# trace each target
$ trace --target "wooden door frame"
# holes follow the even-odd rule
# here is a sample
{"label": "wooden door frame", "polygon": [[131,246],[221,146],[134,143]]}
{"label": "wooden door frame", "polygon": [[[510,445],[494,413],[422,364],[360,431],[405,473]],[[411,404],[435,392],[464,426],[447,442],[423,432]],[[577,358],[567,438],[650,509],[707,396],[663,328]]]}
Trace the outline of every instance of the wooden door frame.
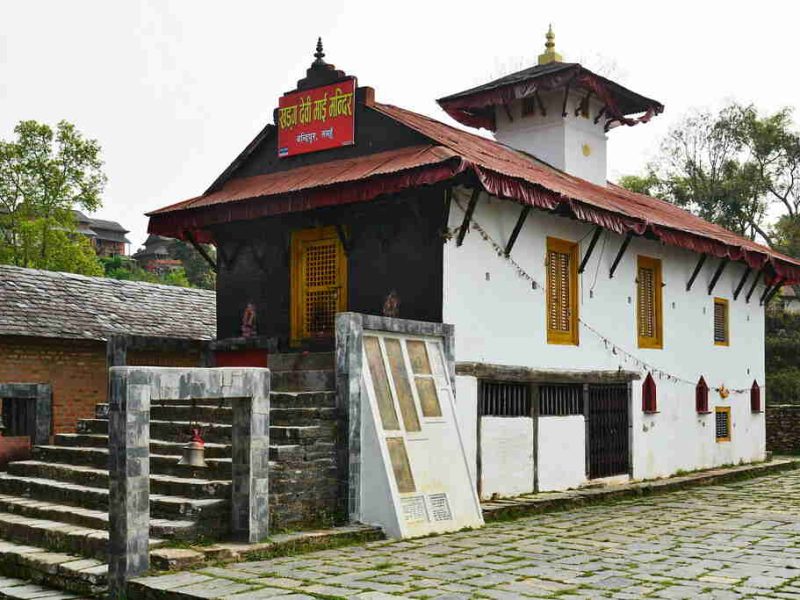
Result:
{"label": "wooden door frame", "polygon": [[302,337],[303,313],[302,307],[303,297],[303,255],[304,243],[309,242],[332,239],[335,243],[338,265],[337,279],[340,285],[340,295],[338,301],[337,312],[342,312],[347,309],[348,293],[348,258],[336,226],[323,226],[296,230],[291,232],[290,253],[290,345],[299,346],[306,338]]}

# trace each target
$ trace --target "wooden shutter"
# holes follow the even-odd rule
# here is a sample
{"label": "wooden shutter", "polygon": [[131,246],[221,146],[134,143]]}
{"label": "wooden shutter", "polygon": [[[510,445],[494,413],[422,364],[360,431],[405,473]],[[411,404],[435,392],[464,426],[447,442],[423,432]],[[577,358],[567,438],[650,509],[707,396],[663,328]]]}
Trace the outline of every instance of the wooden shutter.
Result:
{"label": "wooden shutter", "polygon": [[642,411],[648,413],[653,413],[657,412],[657,393],[656,384],[652,374],[648,372],[642,386]]}
{"label": "wooden shutter", "polygon": [[714,345],[729,346],[729,325],[728,300],[720,298],[714,298]]}
{"label": "wooden shutter", "polygon": [[761,412],[761,391],[759,386],[756,380],[754,380],[750,390],[751,412]]}
{"label": "wooden shutter", "polygon": [[701,413],[708,413],[708,402],[709,390],[705,379],[701,376],[696,386],[696,412]]}
{"label": "wooden shutter", "polygon": [[578,251],[578,244],[553,238],[547,238],[547,256],[546,260],[547,286],[546,294],[547,302],[547,343],[578,345],[577,267]]}
{"label": "wooden shutter", "polygon": [[660,260],[639,255],[637,263],[637,322],[638,344],[640,348],[663,348],[662,333],[662,273]]}
{"label": "wooden shutter", "polygon": [[715,412],[715,426],[716,442],[730,442],[731,436],[730,407],[716,407]]}

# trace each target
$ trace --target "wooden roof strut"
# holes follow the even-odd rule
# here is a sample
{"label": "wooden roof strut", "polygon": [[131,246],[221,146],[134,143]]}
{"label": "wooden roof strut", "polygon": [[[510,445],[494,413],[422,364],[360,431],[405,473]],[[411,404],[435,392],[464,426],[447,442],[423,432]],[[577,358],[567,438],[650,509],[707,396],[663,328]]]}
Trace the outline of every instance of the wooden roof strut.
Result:
{"label": "wooden roof strut", "polygon": [[476,187],[473,191],[461,226],[456,241],[456,246],[460,247],[463,243],[464,238],[468,230],[471,219],[481,191],[481,189]]}
{"label": "wooden roof strut", "polygon": [[615,272],[633,236],[633,235],[630,231],[624,239],[620,248],[611,266],[609,274],[609,278],[613,278]]}
{"label": "wooden roof strut", "polygon": [[718,281],[729,261],[727,258],[721,259],[721,261],[710,282],[708,288],[708,294],[711,295]]}
{"label": "wooden roof strut", "polygon": [[505,255],[509,256],[527,217],[531,210],[531,206],[527,205],[522,208],[522,209],[518,219],[506,245],[505,250]]}
{"label": "wooden roof strut", "polygon": [[594,231],[588,247],[586,252],[581,261],[578,271],[579,273],[583,273],[592,254],[601,234],[603,230],[601,226],[597,226]]}
{"label": "wooden roof strut", "polygon": [[705,262],[708,255],[702,254],[694,270],[687,283],[686,288],[686,292],[690,291]]}

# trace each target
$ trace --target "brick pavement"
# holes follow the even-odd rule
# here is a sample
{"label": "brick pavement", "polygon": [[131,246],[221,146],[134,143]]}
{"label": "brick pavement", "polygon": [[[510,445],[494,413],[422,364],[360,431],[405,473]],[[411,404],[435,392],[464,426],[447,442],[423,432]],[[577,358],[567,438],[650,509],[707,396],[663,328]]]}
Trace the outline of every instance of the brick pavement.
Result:
{"label": "brick pavement", "polygon": [[613,598],[624,599],[649,598],[773,598],[800,599],[800,470],[733,483],[681,490],[666,494],[489,524],[483,529],[408,541],[384,541],[285,558],[241,563],[137,581],[134,597],[259,599],[358,598],[370,600],[399,597],[452,599],[471,598]]}

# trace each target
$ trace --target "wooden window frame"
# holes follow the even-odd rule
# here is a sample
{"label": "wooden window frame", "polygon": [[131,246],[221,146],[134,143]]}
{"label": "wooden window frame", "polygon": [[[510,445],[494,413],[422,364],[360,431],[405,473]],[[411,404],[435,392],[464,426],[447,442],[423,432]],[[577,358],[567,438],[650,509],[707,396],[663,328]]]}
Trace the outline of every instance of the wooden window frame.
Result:
{"label": "wooden window frame", "polygon": [[[730,309],[729,302],[726,298],[714,297],[713,316],[713,320],[714,346],[723,346],[725,347],[730,346]],[[724,311],[725,341],[716,341],[716,312],[718,304],[720,306],[724,306]]]}
{"label": "wooden window frame", "polygon": [[[636,320],[638,347],[645,349],[663,349],[663,286],[662,263],[661,259],[640,255],[637,258],[636,285],[637,283],[636,298]],[[648,269],[652,269],[654,273],[654,295],[653,300],[655,328],[655,337],[644,336],[640,330],[640,313],[639,272],[642,268]]]}
{"label": "wooden window frame", "polygon": [[300,346],[305,340],[314,339],[305,337],[303,329],[302,300],[305,293],[303,254],[305,243],[326,240],[335,240],[338,267],[337,280],[340,281],[337,312],[347,311],[348,301],[348,259],[337,230],[335,226],[323,226],[292,231],[290,246],[290,346],[295,347]]}
{"label": "wooden window frame", "polygon": [[[720,443],[725,442],[731,442],[732,431],[731,410],[729,406],[719,406],[715,408],[715,434],[716,442]],[[727,430],[728,434],[727,437],[716,437],[716,421],[717,417],[716,415],[721,413],[726,414],[727,424]]]}
{"label": "wooden window frame", "polygon": [[[563,345],[579,345],[579,333],[578,329],[579,315],[578,295],[579,297],[578,281],[579,243],[552,237],[547,237],[546,242],[545,270],[546,286],[546,309],[545,320],[548,344]],[[549,267],[549,255],[551,251],[569,255],[569,271],[568,282],[570,295],[569,300],[569,316],[570,330],[566,332],[551,329],[550,322],[551,305]]]}

